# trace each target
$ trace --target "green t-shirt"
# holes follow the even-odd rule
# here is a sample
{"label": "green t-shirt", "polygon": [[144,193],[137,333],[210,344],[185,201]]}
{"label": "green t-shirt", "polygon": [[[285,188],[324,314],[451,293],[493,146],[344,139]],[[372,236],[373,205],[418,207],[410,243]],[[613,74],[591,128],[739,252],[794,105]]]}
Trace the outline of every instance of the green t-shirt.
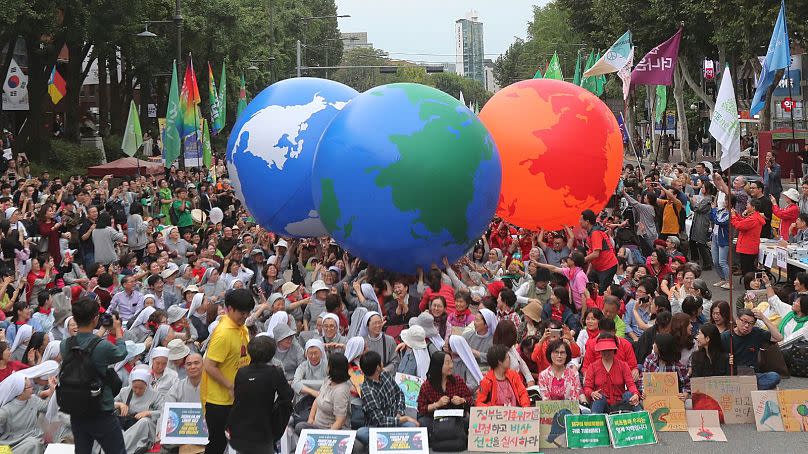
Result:
{"label": "green t-shirt", "polygon": [[185,203],[185,211],[181,211],[180,208],[182,205],[182,201],[177,200],[172,203],[173,210],[174,209],[178,217],[178,221],[177,226],[182,227],[193,226],[193,221],[191,213],[191,202],[186,200]]}

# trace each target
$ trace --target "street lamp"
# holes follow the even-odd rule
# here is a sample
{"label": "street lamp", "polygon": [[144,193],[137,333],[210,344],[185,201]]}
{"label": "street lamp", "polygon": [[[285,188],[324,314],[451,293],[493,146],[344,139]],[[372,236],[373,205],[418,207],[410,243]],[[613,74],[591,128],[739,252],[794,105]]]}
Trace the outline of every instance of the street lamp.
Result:
{"label": "street lamp", "polygon": [[[296,75],[298,78],[301,77],[302,58],[301,53],[301,42],[298,38],[296,41]],[[350,18],[351,16],[347,14],[342,15],[332,15],[318,16],[304,17],[299,20],[303,21],[315,20],[324,19],[329,19]]]}
{"label": "street lamp", "polygon": [[175,5],[175,11],[172,20],[152,20],[144,21],[145,30],[135,35],[144,38],[154,38],[159,36],[149,30],[149,25],[154,24],[174,24],[176,29],[176,57],[179,73],[181,67],[178,66],[181,65],[183,60],[182,55],[182,26],[183,18],[181,14],[181,0],[176,0]]}
{"label": "street lamp", "polygon": [[150,23],[151,22],[146,22],[144,31],[140,32],[141,33],[136,34],[136,36],[140,37],[153,38],[158,36],[152,32],[150,32],[148,28]]}

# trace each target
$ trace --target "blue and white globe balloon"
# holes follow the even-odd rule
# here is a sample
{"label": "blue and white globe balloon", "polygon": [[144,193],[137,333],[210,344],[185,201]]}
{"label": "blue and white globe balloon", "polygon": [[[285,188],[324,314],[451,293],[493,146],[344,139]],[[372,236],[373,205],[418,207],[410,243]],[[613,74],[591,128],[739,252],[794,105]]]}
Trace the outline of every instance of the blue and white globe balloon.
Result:
{"label": "blue and white globe balloon", "polygon": [[323,133],[331,121],[358,92],[348,86],[329,80],[314,78],[291,78],[276,83],[265,89],[252,100],[236,121],[228,141],[226,163],[236,194],[259,224],[268,230],[287,236],[303,238],[328,235],[313,204],[311,188],[311,172],[316,149]]}

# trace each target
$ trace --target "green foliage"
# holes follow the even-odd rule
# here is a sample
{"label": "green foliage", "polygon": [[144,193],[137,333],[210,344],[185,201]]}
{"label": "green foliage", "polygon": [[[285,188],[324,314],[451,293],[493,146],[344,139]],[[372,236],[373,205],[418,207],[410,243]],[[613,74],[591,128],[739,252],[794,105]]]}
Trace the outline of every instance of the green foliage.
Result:
{"label": "green foliage", "polygon": [[[49,155],[49,159],[43,162],[39,161],[31,161],[31,171],[33,175],[39,175],[42,171],[47,171],[51,173],[51,177],[60,177],[65,178],[75,174],[86,175],[88,167],[101,164],[100,152],[94,148],[86,147],[80,145],[66,140],[54,140],[49,141],[48,146],[51,151]],[[117,148],[120,148],[120,138],[118,138],[118,144]],[[107,156],[109,161],[109,150]]]}

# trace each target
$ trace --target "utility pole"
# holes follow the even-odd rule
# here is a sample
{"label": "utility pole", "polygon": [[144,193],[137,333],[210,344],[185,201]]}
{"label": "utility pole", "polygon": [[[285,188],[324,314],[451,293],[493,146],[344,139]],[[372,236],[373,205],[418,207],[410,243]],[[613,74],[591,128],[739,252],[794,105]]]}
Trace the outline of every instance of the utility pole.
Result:
{"label": "utility pole", "polygon": [[296,62],[297,78],[301,77],[301,42],[298,38],[298,40],[296,40]]}

